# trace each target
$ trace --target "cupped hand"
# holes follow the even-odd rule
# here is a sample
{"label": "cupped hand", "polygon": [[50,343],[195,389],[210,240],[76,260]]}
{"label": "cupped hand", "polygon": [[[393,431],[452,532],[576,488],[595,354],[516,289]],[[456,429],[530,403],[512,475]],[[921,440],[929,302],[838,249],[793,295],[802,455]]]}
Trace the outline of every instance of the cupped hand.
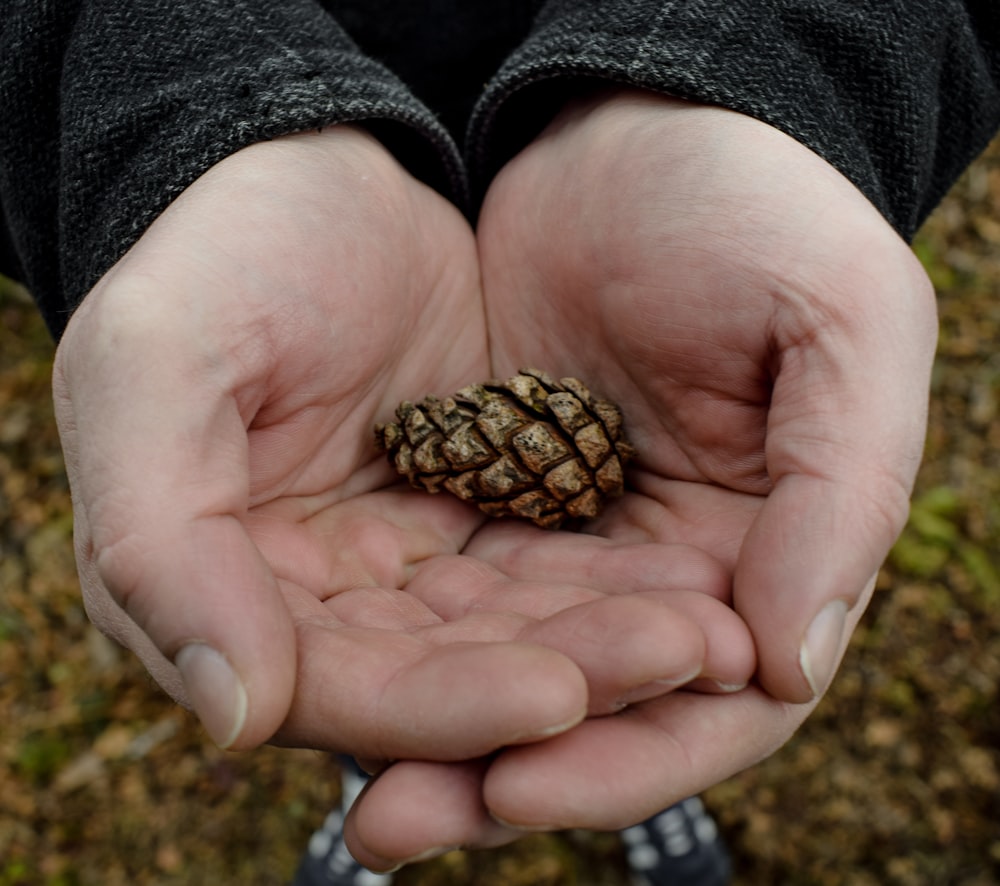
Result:
{"label": "cupped hand", "polygon": [[[58,348],[55,384],[57,411],[75,503],[77,553],[88,612],[99,626],[138,654],[157,681],[176,698],[193,706],[214,739],[225,746],[247,747],[269,740],[385,755],[414,754],[437,742],[438,754],[485,753],[499,741],[565,727],[584,714],[587,693],[578,669],[560,655],[527,643],[477,646],[424,636],[439,620],[398,592],[415,563],[459,550],[481,520],[451,501],[398,494],[372,444],[371,425],[415,390],[450,388],[488,371],[474,238],[455,208],[407,175],[374,139],[347,126],[251,146],[215,166],[181,195],[83,301]],[[325,603],[356,588],[354,614]],[[426,706],[439,714],[417,732],[410,727]],[[530,698],[521,689],[530,673],[537,680]],[[496,678],[506,672],[521,680],[515,686]],[[478,716],[479,732],[458,727]],[[481,686],[493,689],[487,706]]]}
{"label": "cupped hand", "polygon": [[[482,214],[479,241],[494,369],[501,370],[542,353],[562,371],[600,380],[605,393],[622,403],[640,458],[631,480],[635,491],[590,530],[616,540],[692,543],[734,565],[734,606],[751,627],[758,646],[760,684],[777,699],[804,703],[826,690],[852,610],[905,522],[910,491],[922,454],[931,363],[937,339],[933,290],[913,253],[855,187],[817,155],[771,127],[740,114],[637,92],[614,92],[569,108],[495,180]],[[727,503],[756,495],[761,509],[734,538]],[[692,484],[690,503],[675,502],[668,480]]]}
{"label": "cupped hand", "polygon": [[[487,194],[477,233],[494,372],[502,376],[526,364],[581,378],[622,405],[639,458],[630,472],[631,490],[580,536],[572,552],[559,534],[511,544],[485,529],[465,549],[504,574],[522,580],[581,574],[614,585],[614,552],[686,544],[709,554],[731,578],[733,606],[752,631],[758,662],[757,681],[741,691],[711,695],[680,691],[640,702],[611,717],[587,720],[571,731],[456,770],[425,762],[396,764],[375,780],[348,822],[351,846],[361,859],[379,867],[437,846],[496,844],[511,839],[518,829],[626,826],[767,756],[787,740],[825,692],[872,591],[875,574],[906,519],[909,493],[921,456],[936,325],[932,289],[912,253],[859,191],[820,157],[768,125],[732,112],[623,89],[571,105],[500,173]],[[632,571],[623,569],[620,590],[628,590]]]}
{"label": "cupped hand", "polygon": [[[555,590],[560,602],[540,613],[512,602],[538,593],[539,588],[482,570],[463,551],[484,517],[453,499],[405,490],[373,445],[372,427],[405,398],[449,390],[490,375],[474,235],[454,207],[408,175],[373,138],[349,126],[253,145],[216,165],[179,197],[87,297],[72,319],[58,350],[54,384],[59,424],[73,490],[77,552],[87,610],[97,625],[138,654],[157,681],[178,700],[193,707],[216,742],[241,749],[266,741],[342,751],[373,759],[465,759],[570,728],[587,714],[704,668],[745,679],[748,657],[712,656],[694,620],[655,600],[616,602],[580,583]],[[478,581],[495,603],[440,615],[407,586],[468,588]],[[621,625],[647,653],[611,658],[597,648],[578,625],[599,624],[601,614]],[[685,640],[666,651],[653,640],[678,624]],[[718,569],[710,564],[682,582],[717,581]],[[679,546],[679,556],[701,563],[705,555]]]}

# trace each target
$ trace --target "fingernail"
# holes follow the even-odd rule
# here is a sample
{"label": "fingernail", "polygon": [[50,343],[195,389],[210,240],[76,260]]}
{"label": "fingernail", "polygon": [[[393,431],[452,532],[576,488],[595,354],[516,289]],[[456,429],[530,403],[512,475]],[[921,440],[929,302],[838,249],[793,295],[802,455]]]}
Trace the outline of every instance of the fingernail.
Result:
{"label": "fingernail", "polygon": [[747,684],[746,682],[733,683],[727,683],[716,680],[711,682],[713,682],[719,693],[726,694],[733,694],[742,691],[746,688]]}
{"label": "fingernail", "polygon": [[490,811],[490,814],[494,821],[506,830],[522,834],[541,832],[551,832],[565,829],[564,825],[532,824],[528,825],[508,822],[501,818],[494,812]]}
{"label": "fingernail", "polygon": [[378,874],[393,874],[399,871],[403,867],[431,860],[461,847],[455,846],[437,847],[426,850],[400,862],[394,861],[385,861],[384,863],[372,861],[369,869]]}
{"label": "fingernail", "polygon": [[685,690],[707,694],[734,694],[747,688],[747,682],[731,683],[707,677],[702,677],[692,681],[685,686]]}
{"label": "fingernail", "polygon": [[232,745],[241,733],[246,720],[248,701],[245,688],[224,655],[203,643],[193,642],[183,647],[175,656],[175,664],[180,672],[191,703],[199,719],[213,741],[221,748],[225,749]]}
{"label": "fingernail", "polygon": [[848,608],[844,600],[834,600],[824,606],[816,616],[807,630],[800,650],[799,661],[801,670],[814,696],[818,696],[823,692],[833,676],[844,632]]}
{"label": "fingernail", "polygon": [[700,674],[700,667],[690,673],[678,679],[661,679],[653,680],[633,688],[622,695],[614,702],[613,707],[619,710],[637,703],[661,696],[677,688],[691,683]]}
{"label": "fingernail", "polygon": [[586,718],[585,711],[562,723],[546,727],[514,733],[504,740],[503,744],[523,744],[535,742],[561,734],[568,731],[576,726]]}

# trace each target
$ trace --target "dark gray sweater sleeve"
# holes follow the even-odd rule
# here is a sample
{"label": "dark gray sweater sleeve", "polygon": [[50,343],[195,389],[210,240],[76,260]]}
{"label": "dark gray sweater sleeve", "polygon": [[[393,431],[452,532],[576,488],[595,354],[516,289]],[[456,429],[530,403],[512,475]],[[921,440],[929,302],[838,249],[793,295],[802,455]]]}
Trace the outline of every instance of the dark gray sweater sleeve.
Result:
{"label": "dark gray sweater sleeve", "polygon": [[473,114],[466,146],[480,190],[502,163],[516,152],[587,77],[618,82],[737,110],[775,126],[818,153],[850,178],[906,239],[911,235],[971,160],[983,149],[1000,124],[1000,2],[987,0],[627,0],[547,0],[536,19],[531,34],[491,82]]}
{"label": "dark gray sweater sleeve", "polygon": [[[473,96],[483,68],[460,59],[502,58],[503,43],[524,39],[486,86],[467,129],[466,154],[480,194],[497,169],[540,130],[568,97],[599,81],[613,81],[728,107],[776,126],[820,154],[852,180],[907,239],[1000,125],[1000,4],[993,0],[498,0],[495,5],[467,4],[457,18],[451,2],[433,0],[399,24],[394,0],[231,0],[225,3],[172,0],[5,0],[0,22],[0,108],[0,269],[27,282],[56,336],[83,295],[181,190],[215,162],[253,141],[337,122],[364,121],[415,175],[462,204],[465,176],[454,143],[435,117],[388,68],[363,54],[324,7],[351,21],[352,33],[391,66],[415,79],[416,93],[443,101],[456,89]],[[463,50],[431,58],[443,42]]]}
{"label": "dark gray sweater sleeve", "polygon": [[385,67],[365,57],[315,0],[229,0],[223,3],[168,0],[6,0],[0,24],[0,102],[5,121],[0,130],[0,210],[3,214],[0,262],[29,286],[53,332],[59,336],[71,312],[96,280],[124,253],[174,197],[212,164],[248,144],[283,134],[349,121],[367,121],[420,178],[461,201],[465,177],[455,145],[436,119]]}

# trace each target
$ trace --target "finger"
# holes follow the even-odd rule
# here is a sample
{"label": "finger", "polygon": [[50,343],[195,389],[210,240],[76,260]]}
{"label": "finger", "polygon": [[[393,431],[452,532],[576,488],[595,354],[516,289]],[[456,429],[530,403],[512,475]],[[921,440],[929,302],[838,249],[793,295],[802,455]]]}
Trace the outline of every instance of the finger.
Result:
{"label": "finger", "polygon": [[[481,514],[450,495],[431,495],[393,486],[382,488],[369,492],[360,487],[355,498],[340,487],[320,496],[287,497],[256,507],[245,519],[249,534],[270,565],[276,577],[310,589],[314,595],[343,611],[346,621],[354,625],[372,600],[363,596],[361,607],[352,607],[352,589],[404,588],[420,567],[460,549],[484,518]],[[358,470],[348,483],[355,483],[359,475],[374,474],[366,479],[373,484],[384,482],[377,472],[383,460],[376,465],[369,464]],[[392,595],[392,606],[405,605],[404,596]]]}
{"label": "finger", "polygon": [[583,602],[600,598],[602,594],[592,588],[560,581],[515,581],[483,560],[464,555],[437,557],[419,564],[412,579],[406,586],[406,592],[426,606],[440,618],[450,622],[477,612],[513,612],[524,618],[541,619]]}
{"label": "finger", "polygon": [[[699,685],[703,691],[731,692],[743,687],[751,676],[755,660],[753,645],[742,621],[729,609],[715,601],[729,602],[731,594],[730,574],[719,560],[689,543],[625,543],[586,534],[541,533],[522,526],[500,525],[476,535],[467,549],[511,577],[524,580],[528,587],[531,580],[550,575],[612,595],[642,595],[661,602],[701,631],[706,645]],[[557,646],[582,666],[590,679],[593,713],[596,687],[592,673],[583,660],[564,646]],[[632,702],[658,694],[652,685],[647,692],[638,684],[633,684]],[[654,622],[635,625],[633,636],[655,636]],[[730,503],[725,512],[741,510]],[[673,679],[678,679],[681,670],[673,669]],[[656,522],[661,526],[666,522],[661,516]],[[553,593],[545,590],[546,599]]]}
{"label": "finger", "polygon": [[609,717],[588,720],[573,730],[545,742],[508,749],[491,761],[484,774],[483,763],[435,764],[404,762],[389,768],[360,799],[347,827],[348,845],[362,863],[383,870],[405,862],[437,855],[455,846],[491,846],[507,842],[525,831],[550,831],[568,828],[617,829],[627,827],[765,758],[787,740],[814,705],[785,705],[752,687],[736,695],[721,697],[678,692]]}
{"label": "finger", "polygon": [[730,577],[717,561],[703,550],[688,544],[625,544],[589,534],[564,532],[554,533],[502,521],[478,533],[465,548],[464,553],[484,561],[511,578],[529,580],[557,579],[562,582],[586,586],[606,594],[636,593],[682,588],[698,591],[727,601],[731,590]]}
{"label": "finger", "polygon": [[458,847],[491,848],[509,843],[524,834],[498,824],[490,815],[482,800],[482,782],[489,760],[447,764],[416,761],[403,761],[392,766],[371,783],[352,808],[345,823],[345,838],[352,855],[364,866],[377,871],[391,870],[401,865],[431,858]]}
{"label": "finger", "polygon": [[522,638],[560,651],[580,667],[587,681],[589,692],[588,712],[591,716],[612,713],[636,701],[666,692],[688,682],[702,673],[706,648],[704,637],[696,624],[654,600],[630,596],[621,598],[604,598],[564,610],[542,621],[530,624],[522,634]]}
{"label": "finger", "polygon": [[557,651],[522,642],[475,642],[467,640],[463,626],[440,625],[411,630],[347,626],[316,612],[317,602],[303,592],[292,606],[297,624],[300,661],[296,691],[286,722],[276,737],[278,743],[325,749],[371,759],[416,758],[434,760],[466,759],[490,753],[502,746],[545,737],[576,725],[586,714],[587,688],[579,668]]}
{"label": "finger", "polygon": [[420,563],[406,589],[442,618],[453,619],[474,610],[511,610],[540,620],[575,604],[603,596],[672,591],[696,591],[726,602],[730,594],[730,576],[719,562],[703,551],[688,544],[617,544],[596,536],[580,536],[498,525],[489,527],[477,534],[460,556],[432,558]]}
{"label": "finger", "polygon": [[667,693],[698,678],[713,684],[718,691],[733,691],[745,685],[754,672],[755,660],[753,641],[743,621],[726,605],[700,593],[679,591],[603,598],[567,609],[539,622],[529,624],[520,637],[562,652],[579,666],[588,682],[590,716],[612,713],[633,704]]}
{"label": "finger", "polygon": [[757,666],[755,641],[745,622],[727,605],[700,592],[677,591],[659,595],[660,603],[699,627],[706,646],[701,670],[696,681],[686,684],[686,688],[700,691],[730,693],[742,690],[753,677]]}
{"label": "finger", "polygon": [[[768,422],[767,465],[774,487],[744,541],[734,578],[734,604],[757,638],[761,685],[781,699],[801,703],[824,692],[833,674],[847,620],[905,523],[912,485],[921,457],[926,424],[927,394],[936,333],[932,295],[922,270],[900,242],[904,257],[894,265],[881,251],[879,268],[902,292],[903,297],[862,273],[848,283],[852,288],[817,333],[793,345],[802,330],[778,332],[788,338],[777,375]],[[857,267],[865,268],[865,257],[856,257]]]}
{"label": "finger", "polygon": [[[559,650],[579,666],[588,682],[591,715],[605,714],[699,678],[714,691],[735,691],[749,680],[755,660],[752,641],[742,621],[710,592],[725,596],[729,582],[721,566],[705,554],[685,545],[626,545],[624,557],[618,558],[620,548],[593,536],[561,542],[558,536],[547,532],[537,546],[544,551],[521,558],[503,558],[521,574],[549,574],[561,579],[564,558],[569,574],[591,584],[590,588],[553,581],[513,581],[482,561],[469,556],[436,558],[423,564],[407,588],[408,598],[422,601],[440,617],[451,622],[490,612],[519,615],[524,625],[517,638]],[[656,581],[639,572],[635,582],[641,588],[654,587],[658,590],[627,593],[633,589],[621,582],[617,564],[638,560],[648,565]],[[507,537],[492,553],[503,552],[509,540],[520,534],[500,531]],[[613,588],[614,596],[606,596],[591,588],[595,585]],[[611,567],[590,553],[595,550],[604,553]],[[709,592],[687,590],[690,584]],[[517,619],[508,618],[509,627],[516,627]],[[476,549],[483,555],[487,546],[480,544]]]}
{"label": "finger", "polygon": [[692,796],[770,755],[781,746],[811,711],[813,705],[792,706],[777,701],[752,686],[737,694],[721,696],[679,691],[628,709],[615,716],[588,720],[574,730],[541,743],[507,750],[493,762],[483,784],[484,801],[495,819],[513,829],[556,830],[567,828],[620,829],[641,821],[687,797]]}

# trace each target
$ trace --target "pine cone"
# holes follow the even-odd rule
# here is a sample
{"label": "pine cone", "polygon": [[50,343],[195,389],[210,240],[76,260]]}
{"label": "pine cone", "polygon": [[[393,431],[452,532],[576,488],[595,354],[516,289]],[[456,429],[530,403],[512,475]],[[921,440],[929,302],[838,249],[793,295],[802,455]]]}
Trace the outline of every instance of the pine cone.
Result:
{"label": "pine cone", "polygon": [[585,385],[573,377],[557,381],[537,369],[522,369],[520,374],[505,381],[494,380],[464,388],[444,400],[429,396],[419,403],[402,402],[396,410],[397,422],[375,426],[376,441],[400,474],[407,477],[412,486],[435,494],[443,488],[493,517],[510,516],[527,519],[544,528],[558,528],[567,518],[584,519],[597,517],[608,498],[623,494],[623,465],[636,454],[624,435],[622,412],[613,402],[593,397]]}

